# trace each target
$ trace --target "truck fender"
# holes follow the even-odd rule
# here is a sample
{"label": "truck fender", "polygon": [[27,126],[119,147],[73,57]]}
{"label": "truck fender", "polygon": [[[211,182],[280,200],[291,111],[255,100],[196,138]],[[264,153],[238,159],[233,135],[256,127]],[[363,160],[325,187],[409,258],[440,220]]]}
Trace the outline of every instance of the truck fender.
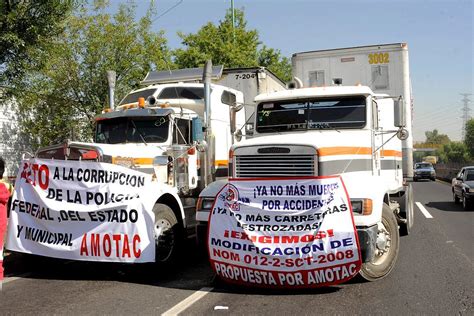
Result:
{"label": "truck fender", "polygon": [[168,205],[172,209],[181,225],[185,228],[187,224],[186,217],[184,212],[184,208],[175,188],[167,186],[159,185],[158,191],[157,198],[155,203],[159,203]]}
{"label": "truck fender", "polygon": [[228,182],[228,179],[221,179],[223,180],[218,180],[211,183],[205,188],[202,190],[199,196],[202,197],[213,197],[217,196],[217,195]]}

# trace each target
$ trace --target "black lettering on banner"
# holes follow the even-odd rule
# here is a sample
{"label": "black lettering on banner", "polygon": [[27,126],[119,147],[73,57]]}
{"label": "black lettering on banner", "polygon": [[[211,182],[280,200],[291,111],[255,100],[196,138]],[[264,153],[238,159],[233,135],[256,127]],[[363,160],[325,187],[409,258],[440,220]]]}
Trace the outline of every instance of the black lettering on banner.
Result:
{"label": "black lettering on banner", "polygon": [[24,227],[25,226],[19,225],[17,225],[17,238],[19,238],[22,231]]}
{"label": "black lettering on banner", "polygon": [[101,210],[92,212],[88,212],[89,217],[90,221],[97,222],[109,222],[124,223],[128,222],[135,223],[138,221],[138,212],[135,208],[128,211],[124,209],[109,209],[107,210]]}

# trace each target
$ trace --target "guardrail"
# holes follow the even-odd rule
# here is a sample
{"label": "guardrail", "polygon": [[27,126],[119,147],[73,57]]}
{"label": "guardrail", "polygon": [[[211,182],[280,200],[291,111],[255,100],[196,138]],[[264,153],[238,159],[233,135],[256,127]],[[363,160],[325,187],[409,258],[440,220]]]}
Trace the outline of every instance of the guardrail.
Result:
{"label": "guardrail", "polygon": [[462,167],[467,166],[474,166],[474,162],[458,163],[453,162],[449,163],[439,163],[434,166],[434,167],[436,171],[436,177],[439,179],[446,181],[451,182],[452,179],[456,177],[457,173],[461,170]]}

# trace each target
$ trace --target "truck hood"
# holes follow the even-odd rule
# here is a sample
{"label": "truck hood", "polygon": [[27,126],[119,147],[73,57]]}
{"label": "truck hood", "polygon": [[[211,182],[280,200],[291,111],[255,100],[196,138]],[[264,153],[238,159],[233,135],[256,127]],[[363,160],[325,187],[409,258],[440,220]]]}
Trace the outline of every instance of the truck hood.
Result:
{"label": "truck hood", "polygon": [[[254,146],[255,145],[262,146],[262,144],[269,145],[311,145],[318,148],[322,147],[351,146],[355,147],[359,146],[366,147],[371,145],[366,140],[371,138],[365,135],[371,134],[369,130],[340,130],[339,132],[335,130],[311,130],[309,131],[299,131],[276,134],[259,134],[259,135],[236,144],[232,147]],[[349,136],[350,142],[348,139]]]}
{"label": "truck hood", "polygon": [[114,157],[144,158],[154,158],[152,157],[163,155],[167,148],[164,144],[161,146],[154,144],[131,143],[125,144],[113,144],[91,143],[75,142],[71,142],[70,145],[74,146],[75,144],[80,145],[90,146],[101,149],[103,155],[108,155]]}

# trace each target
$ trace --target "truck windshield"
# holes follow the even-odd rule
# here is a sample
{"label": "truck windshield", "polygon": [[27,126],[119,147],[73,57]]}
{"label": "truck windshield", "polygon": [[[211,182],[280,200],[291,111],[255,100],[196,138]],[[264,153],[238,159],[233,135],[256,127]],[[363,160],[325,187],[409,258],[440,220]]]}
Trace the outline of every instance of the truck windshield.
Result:
{"label": "truck windshield", "polygon": [[318,98],[279,101],[260,103],[257,107],[257,119],[256,128],[257,132],[262,133],[272,132],[276,131],[281,132],[292,130],[323,129],[358,128],[364,127],[366,123],[366,98],[362,96],[354,97]]}
{"label": "truck windshield", "polygon": [[421,164],[416,164],[415,169],[421,169],[428,168],[432,168],[432,165],[428,163],[419,163]]}
{"label": "truck windshield", "polygon": [[160,116],[162,117],[132,118],[118,118],[108,119],[97,122],[95,141],[99,143],[115,144],[122,143],[161,143],[167,141],[169,132],[169,116]]}

